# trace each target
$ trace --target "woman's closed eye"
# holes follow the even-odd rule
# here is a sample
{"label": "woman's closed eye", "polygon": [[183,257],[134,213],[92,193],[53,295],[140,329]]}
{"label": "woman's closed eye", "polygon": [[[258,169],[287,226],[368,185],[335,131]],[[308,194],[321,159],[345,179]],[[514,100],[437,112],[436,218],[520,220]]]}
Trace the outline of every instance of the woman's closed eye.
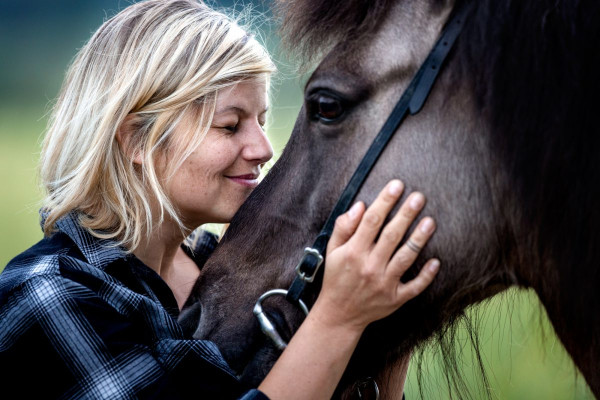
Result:
{"label": "woman's closed eye", "polygon": [[[239,127],[239,122],[238,124],[232,125],[214,126],[214,128],[227,131],[229,133],[235,133],[238,131]],[[264,133],[265,129],[266,122],[258,121],[258,124]]]}
{"label": "woman's closed eye", "polygon": [[217,129],[224,132],[225,133],[229,134],[236,133],[239,127],[239,123],[227,123],[225,124],[216,124],[212,126],[212,128]]}

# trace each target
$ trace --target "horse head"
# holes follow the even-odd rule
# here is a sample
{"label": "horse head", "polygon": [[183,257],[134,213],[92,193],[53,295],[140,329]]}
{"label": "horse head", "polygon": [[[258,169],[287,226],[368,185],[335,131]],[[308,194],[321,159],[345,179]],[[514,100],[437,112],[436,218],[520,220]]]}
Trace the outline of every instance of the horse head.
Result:
{"label": "horse head", "polygon": [[[600,392],[600,371],[593,365],[600,356],[600,318],[596,311],[600,298],[595,292],[600,276],[594,264],[600,248],[600,237],[593,227],[599,216],[596,205],[599,195],[592,189],[600,174],[595,162],[600,142],[591,99],[600,88],[600,80],[596,75],[600,59],[592,45],[599,36],[599,6],[591,1],[507,1],[477,0],[471,15],[421,112],[406,119],[381,155],[356,198],[369,203],[389,179],[401,178],[409,191],[420,190],[429,198],[424,212],[436,218],[438,230],[406,277],[414,276],[429,257],[442,259],[442,267],[432,286],[393,315],[368,327],[340,386],[340,394],[360,377],[380,375],[387,365],[409,354],[412,349],[453,326],[467,307],[514,285],[533,288],[541,299],[557,333],[597,396]],[[248,383],[256,384],[264,377],[280,353],[263,335],[251,312],[255,302],[266,290],[289,287],[304,247],[311,244],[362,157],[438,37],[454,7],[453,2],[436,0],[370,1],[324,2],[305,1],[286,6],[289,35],[305,53],[320,51],[325,54],[304,88],[304,103],[287,146],[275,166],[236,215],[220,245],[205,266],[182,315],[182,322],[196,337],[214,340],[230,363]],[[303,313],[281,298],[272,298],[264,305],[283,337],[288,339],[302,322]],[[309,305],[318,295],[318,286],[305,297]]]}

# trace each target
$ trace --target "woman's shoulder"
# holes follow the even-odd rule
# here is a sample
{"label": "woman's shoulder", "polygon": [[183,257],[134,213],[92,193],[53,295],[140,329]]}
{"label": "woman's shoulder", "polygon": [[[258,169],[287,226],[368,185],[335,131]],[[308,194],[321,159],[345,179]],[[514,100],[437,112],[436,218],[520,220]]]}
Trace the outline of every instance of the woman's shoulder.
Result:
{"label": "woman's shoulder", "polygon": [[99,289],[104,280],[97,275],[101,273],[78,254],[63,233],[59,232],[49,237],[45,238],[10,261],[0,275],[0,314],[7,316],[5,323],[0,326],[0,337],[5,337],[10,334],[16,337],[30,331],[31,327],[44,325],[54,333],[58,333],[60,327],[76,327],[71,322],[78,319],[78,310],[75,304],[92,301],[96,304],[110,308],[107,302],[100,302]]}
{"label": "woman's shoulder", "polygon": [[8,295],[16,289],[31,280],[60,276],[60,262],[62,257],[66,257],[70,249],[64,245],[65,236],[61,233],[58,233],[48,238],[44,238],[34,245],[12,259],[6,266],[0,275],[0,304],[4,303]]}
{"label": "woman's shoulder", "polygon": [[0,308],[5,307],[13,298],[21,298],[24,304],[33,302],[36,296],[48,299],[40,306],[51,307],[53,301],[63,301],[67,298],[87,297],[94,293],[100,293],[106,285],[118,282],[104,270],[86,258],[81,250],[68,235],[63,232],[57,232],[52,235],[43,239],[11,260],[0,275]]}

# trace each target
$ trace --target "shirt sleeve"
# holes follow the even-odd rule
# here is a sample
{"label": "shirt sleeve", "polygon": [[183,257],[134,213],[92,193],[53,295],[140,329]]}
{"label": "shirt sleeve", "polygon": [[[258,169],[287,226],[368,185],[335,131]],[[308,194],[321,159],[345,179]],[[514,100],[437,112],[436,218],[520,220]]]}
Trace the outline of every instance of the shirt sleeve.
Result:
{"label": "shirt sleeve", "polygon": [[265,394],[260,391],[256,389],[252,389],[240,398],[240,400],[269,400],[269,399]]}
{"label": "shirt sleeve", "polygon": [[2,375],[4,390],[16,389],[22,398],[99,398],[186,399],[190,398],[249,399],[267,399],[259,390],[246,391],[228,369],[215,346],[210,342],[180,338],[172,333],[177,331],[176,323],[150,299],[132,292],[125,294],[111,289],[110,282],[103,282],[97,287],[70,280],[60,275],[36,277],[28,280],[12,294],[0,310],[0,365],[9,366]]}

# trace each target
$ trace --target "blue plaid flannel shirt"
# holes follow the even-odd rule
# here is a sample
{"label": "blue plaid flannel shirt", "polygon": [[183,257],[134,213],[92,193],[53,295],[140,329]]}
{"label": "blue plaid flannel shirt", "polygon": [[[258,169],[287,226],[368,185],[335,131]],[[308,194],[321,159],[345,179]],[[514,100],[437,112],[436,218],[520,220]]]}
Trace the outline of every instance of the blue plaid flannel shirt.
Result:
{"label": "blue plaid flannel shirt", "polygon": [[[243,387],[226,363],[214,343],[186,338],[177,322],[178,308],[172,292],[158,275],[131,254],[127,254],[113,242],[96,238],[80,227],[72,213],[57,222],[57,232],[14,258],[0,275],[0,364],[3,395],[7,398],[40,399],[58,398],[65,399],[182,399],[186,398],[205,399],[267,399],[259,390]],[[215,246],[205,246],[208,252]]]}

